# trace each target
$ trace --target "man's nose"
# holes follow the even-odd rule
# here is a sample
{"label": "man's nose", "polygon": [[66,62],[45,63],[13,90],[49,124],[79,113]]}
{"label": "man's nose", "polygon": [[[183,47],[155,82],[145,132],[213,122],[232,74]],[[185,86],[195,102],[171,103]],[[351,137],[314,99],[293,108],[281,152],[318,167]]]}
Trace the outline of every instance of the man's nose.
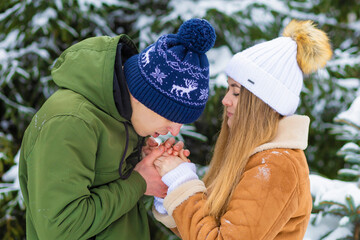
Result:
{"label": "man's nose", "polygon": [[178,135],[183,124],[175,123],[173,123],[169,130],[172,135],[174,136]]}

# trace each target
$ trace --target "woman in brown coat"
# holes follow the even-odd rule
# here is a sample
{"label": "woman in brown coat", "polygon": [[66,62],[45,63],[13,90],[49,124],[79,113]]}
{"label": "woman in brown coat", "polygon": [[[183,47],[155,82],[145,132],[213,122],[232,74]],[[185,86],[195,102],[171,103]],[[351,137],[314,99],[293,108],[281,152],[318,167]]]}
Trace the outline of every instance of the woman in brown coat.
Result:
{"label": "woman in brown coat", "polygon": [[224,108],[224,119],[208,171],[201,181],[196,174],[194,164],[190,163],[181,153],[180,157],[170,156],[161,156],[155,163],[165,184],[169,187],[167,196],[163,199],[156,198],[154,202],[154,214],[156,218],[174,231],[183,239],[250,239],[303,239],[311,212],[312,204],[309,180],[309,170],[303,150],[307,147],[309,120],[307,116],[293,115],[299,103],[299,97],[302,86],[303,74],[308,74],[324,66],[331,57],[332,53],[328,38],[325,33],[315,27],[311,21],[298,21],[292,20],[285,29],[282,37],[258,44],[233,56],[226,69],[229,84],[228,91],[222,101]]}

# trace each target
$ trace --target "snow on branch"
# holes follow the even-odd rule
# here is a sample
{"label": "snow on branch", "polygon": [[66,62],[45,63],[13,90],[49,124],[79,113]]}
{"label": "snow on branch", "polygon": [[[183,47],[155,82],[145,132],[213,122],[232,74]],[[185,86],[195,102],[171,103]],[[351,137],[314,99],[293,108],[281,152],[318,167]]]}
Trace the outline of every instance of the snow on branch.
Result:
{"label": "snow on branch", "polygon": [[335,119],[336,122],[340,122],[348,124],[354,127],[359,130],[360,130],[360,96],[358,96],[351,105],[349,109],[346,111],[339,114]]}
{"label": "snow on branch", "polygon": [[17,109],[21,112],[28,114],[33,114],[37,111],[33,108],[24,106],[13,101],[9,99],[3,94],[0,91],[0,100],[4,101],[5,104],[12,107]]}

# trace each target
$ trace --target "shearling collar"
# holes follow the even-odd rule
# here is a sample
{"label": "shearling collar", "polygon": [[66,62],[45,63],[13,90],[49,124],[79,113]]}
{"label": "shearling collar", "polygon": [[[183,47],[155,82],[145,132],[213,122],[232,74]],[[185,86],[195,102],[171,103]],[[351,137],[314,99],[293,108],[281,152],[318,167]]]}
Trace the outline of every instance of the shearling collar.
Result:
{"label": "shearling collar", "polygon": [[308,142],[308,136],[309,126],[310,120],[308,116],[298,115],[294,115],[292,116],[286,117],[280,120],[278,128],[278,132],[273,140],[258,147],[254,149],[252,155],[259,152],[270,149],[279,148],[283,148],[298,149],[305,150],[307,146]]}

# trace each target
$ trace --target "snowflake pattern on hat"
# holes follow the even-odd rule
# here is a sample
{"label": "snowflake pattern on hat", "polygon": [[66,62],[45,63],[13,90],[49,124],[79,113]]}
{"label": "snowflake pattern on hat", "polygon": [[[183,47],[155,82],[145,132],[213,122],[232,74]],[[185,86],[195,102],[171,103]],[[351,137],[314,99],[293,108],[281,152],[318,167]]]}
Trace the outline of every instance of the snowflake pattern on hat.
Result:
{"label": "snowflake pattern on hat", "polygon": [[159,66],[156,66],[155,71],[156,72],[151,73],[151,77],[152,75],[157,81],[157,83],[158,81],[161,85],[163,81],[163,79],[167,77],[167,75],[166,75],[162,72],[160,70],[158,67]]}
{"label": "snowflake pattern on hat", "polygon": [[201,89],[200,92],[201,96],[200,94],[199,100],[209,99],[208,98],[209,93],[208,89]]}

